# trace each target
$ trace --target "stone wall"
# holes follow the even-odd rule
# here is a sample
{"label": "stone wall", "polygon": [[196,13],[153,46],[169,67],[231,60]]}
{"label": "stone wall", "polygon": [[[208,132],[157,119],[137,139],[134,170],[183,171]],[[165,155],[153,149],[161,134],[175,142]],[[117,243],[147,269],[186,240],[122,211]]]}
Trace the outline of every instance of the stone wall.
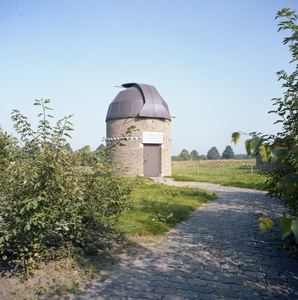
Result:
{"label": "stone wall", "polygon": [[135,176],[139,175],[143,176],[144,171],[143,162],[143,155],[142,132],[163,132],[163,144],[161,145],[161,176],[171,176],[171,121],[164,119],[142,118],[126,118],[124,119],[115,119],[107,121],[107,127],[106,139],[107,145],[115,143],[123,138],[127,129],[132,126],[136,126],[136,130],[132,132],[130,137],[127,137],[127,140],[122,142],[126,146],[117,146],[112,155],[112,161],[124,167],[126,171],[126,176]]}

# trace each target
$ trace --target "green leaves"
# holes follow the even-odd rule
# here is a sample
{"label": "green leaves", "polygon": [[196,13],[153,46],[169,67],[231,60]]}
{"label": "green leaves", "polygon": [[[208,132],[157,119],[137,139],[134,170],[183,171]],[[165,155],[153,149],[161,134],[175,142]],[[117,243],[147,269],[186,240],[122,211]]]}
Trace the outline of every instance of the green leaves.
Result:
{"label": "green leaves", "polygon": [[270,152],[272,162],[278,165],[281,165],[284,160],[285,160],[288,153],[289,152],[285,149],[280,148],[278,147],[274,147],[276,148],[272,148]]}
{"label": "green leaves", "polygon": [[282,234],[282,239],[283,239],[289,235],[289,234],[293,233],[295,237],[296,241],[297,244],[298,242],[298,221],[297,219],[293,219],[284,217],[280,219],[280,223]]}
{"label": "green leaves", "polygon": [[245,148],[248,156],[252,154],[251,149],[251,140],[246,140],[245,143]]}
{"label": "green leaves", "polygon": [[262,160],[264,163],[268,161],[269,161],[269,160],[271,156],[271,152],[272,146],[268,145],[261,145],[259,148],[259,152],[262,158]]}
{"label": "green leaves", "polygon": [[[259,153],[262,145],[263,139],[256,136],[257,137],[252,138],[245,141],[245,146],[247,154],[248,155],[255,155]],[[267,149],[265,148],[260,151],[267,154]]]}
{"label": "green leaves", "polygon": [[283,239],[287,236],[292,232],[291,226],[292,224],[292,220],[288,218],[284,217],[280,219],[280,223],[282,234],[282,239]]}
{"label": "green leaves", "polygon": [[251,154],[253,154],[254,155],[258,153],[262,144],[263,139],[258,137],[253,137],[255,138],[251,139],[250,144],[250,148]]}
{"label": "green leaves", "polygon": [[298,243],[298,220],[296,219],[297,220],[292,220],[291,227],[291,229],[295,237],[297,245]]}
{"label": "green leaves", "polygon": [[295,191],[297,190],[297,186],[298,180],[297,176],[293,174],[286,174],[283,183],[284,188],[285,186],[286,191],[286,195],[290,195],[291,194]]}
{"label": "green leaves", "polygon": [[[295,68],[292,74],[288,74],[283,70],[277,72],[278,80],[282,80],[282,89],[284,87],[283,98],[273,98],[275,109],[268,112],[277,114],[277,119],[275,123],[282,123],[282,131],[275,135],[264,135],[250,140],[248,149],[252,154],[260,152],[263,162],[269,160],[274,165],[274,169],[268,173],[268,178],[267,182],[269,191],[267,195],[279,199],[288,212],[289,216],[280,219],[280,225],[283,239],[292,233],[295,237],[297,245],[298,244],[298,222],[297,218],[298,214],[298,139],[298,88],[297,84],[298,78],[298,66],[296,63]],[[285,30],[289,30],[290,34],[284,38],[283,43],[288,44],[292,59],[290,62],[296,62],[298,58],[298,17],[295,11],[285,7],[277,12],[276,17],[281,19],[278,25],[278,31]],[[261,230],[265,231],[273,225],[267,219],[261,218],[260,221]],[[297,246],[296,244],[295,249],[297,253]]]}
{"label": "green leaves", "polygon": [[298,27],[295,22],[298,20],[297,15],[295,12],[295,10],[291,11],[290,9],[285,7],[281,10],[278,11],[276,15],[276,19],[279,18],[285,18],[278,24],[279,28],[278,31],[283,30],[289,29],[293,32],[292,36],[284,38],[283,43],[286,44],[290,43],[289,48],[291,52],[294,59],[292,61],[296,60],[297,59],[298,49],[298,41],[297,43],[298,36],[297,38]]}
{"label": "green leaves", "polygon": [[237,144],[240,138],[241,134],[239,132],[236,132],[232,133],[232,138],[231,142],[234,142],[235,146]]}
{"label": "green leaves", "polygon": [[262,217],[258,219],[259,224],[260,228],[260,232],[262,233],[266,233],[265,232],[272,229],[274,225],[274,223],[270,218],[266,217]]}
{"label": "green leaves", "polygon": [[70,138],[72,138],[68,133],[64,133],[64,135]]}
{"label": "green leaves", "polygon": [[67,133],[74,130],[73,125],[69,120],[72,115],[62,118],[52,127],[49,122],[46,111],[53,109],[46,106],[51,100],[36,99],[34,105],[41,106],[42,112],[38,115],[40,119],[37,130],[33,130],[26,117],[17,110],[13,110],[12,117],[16,131],[20,136],[19,142],[0,132],[0,216],[3,221],[0,228],[0,252],[3,258],[15,259],[24,264],[27,276],[34,271],[36,259],[47,257],[52,253],[75,252],[77,247],[86,251],[94,251],[107,246],[110,241],[118,238],[115,227],[119,216],[125,208],[127,196],[131,193],[133,185],[131,180],[113,176],[113,165],[108,163],[108,148],[96,155],[87,147],[73,154],[64,137],[72,137]]}

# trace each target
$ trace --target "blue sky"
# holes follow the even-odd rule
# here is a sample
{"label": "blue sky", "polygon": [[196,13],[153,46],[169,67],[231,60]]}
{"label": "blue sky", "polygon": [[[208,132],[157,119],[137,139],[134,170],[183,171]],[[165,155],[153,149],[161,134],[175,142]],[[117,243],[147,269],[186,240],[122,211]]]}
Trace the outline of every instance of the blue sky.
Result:
{"label": "blue sky", "polygon": [[14,128],[9,116],[13,109],[17,109],[27,116],[33,126],[37,126],[38,107],[33,106],[34,99],[50,98],[56,120],[70,114],[75,114],[72,120],[75,129],[69,142],[74,150],[89,144],[94,151],[102,142],[106,128],[105,118],[109,104],[120,90],[114,86],[132,82],[154,85],[169,106],[171,115],[176,117],[172,122],[172,155],[177,155],[184,148],[190,151],[195,149],[201,154],[206,154],[209,149],[215,145],[221,154],[227,145],[231,145],[235,153],[245,153],[244,145],[245,137],[241,138],[236,147],[230,143],[233,131],[277,133],[281,127],[273,124],[277,117],[268,113],[272,108],[272,98],[282,96],[281,82],[277,81],[276,72],[282,69],[292,71],[294,67],[288,64],[291,59],[288,47],[281,44],[286,32],[277,32],[276,11],[286,6],[298,10],[298,0],[281,1],[269,0],[118,0],[101,1],[97,0],[1,0],[0,8],[0,126],[11,134]]}

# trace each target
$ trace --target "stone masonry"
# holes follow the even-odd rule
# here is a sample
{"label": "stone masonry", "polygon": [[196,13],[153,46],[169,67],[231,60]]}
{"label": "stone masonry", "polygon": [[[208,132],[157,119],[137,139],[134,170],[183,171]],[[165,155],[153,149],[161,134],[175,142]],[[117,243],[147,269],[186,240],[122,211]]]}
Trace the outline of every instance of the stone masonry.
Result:
{"label": "stone masonry", "polygon": [[131,118],[115,119],[107,121],[107,136],[106,140],[108,145],[115,143],[125,136],[126,130],[133,125],[137,128],[132,133],[130,137],[127,137],[127,140],[122,142],[126,146],[117,146],[112,156],[112,162],[119,164],[126,170],[125,174],[128,176],[144,176],[143,163],[143,155],[142,132],[163,132],[163,143],[160,147],[161,155],[161,174],[164,176],[171,176],[171,120],[154,118],[143,118],[140,117],[136,118]]}

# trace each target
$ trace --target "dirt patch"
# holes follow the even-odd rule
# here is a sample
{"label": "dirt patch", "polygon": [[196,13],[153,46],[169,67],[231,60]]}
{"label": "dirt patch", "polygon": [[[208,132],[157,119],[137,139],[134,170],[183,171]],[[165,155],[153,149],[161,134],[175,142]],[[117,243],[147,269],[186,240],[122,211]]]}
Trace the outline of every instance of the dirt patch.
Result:
{"label": "dirt patch", "polygon": [[0,260],[0,300],[9,300],[20,299],[24,300],[47,299],[60,299],[62,295],[82,291],[89,282],[94,280],[103,282],[117,270],[118,262],[130,260],[146,251],[146,247],[151,247],[158,246],[165,237],[151,237],[131,237],[126,245],[115,244],[111,251],[100,251],[97,255],[82,257],[68,258],[64,258],[58,261],[47,263],[41,263],[36,271],[35,276],[23,281],[21,273],[13,275],[13,268],[5,262]]}

